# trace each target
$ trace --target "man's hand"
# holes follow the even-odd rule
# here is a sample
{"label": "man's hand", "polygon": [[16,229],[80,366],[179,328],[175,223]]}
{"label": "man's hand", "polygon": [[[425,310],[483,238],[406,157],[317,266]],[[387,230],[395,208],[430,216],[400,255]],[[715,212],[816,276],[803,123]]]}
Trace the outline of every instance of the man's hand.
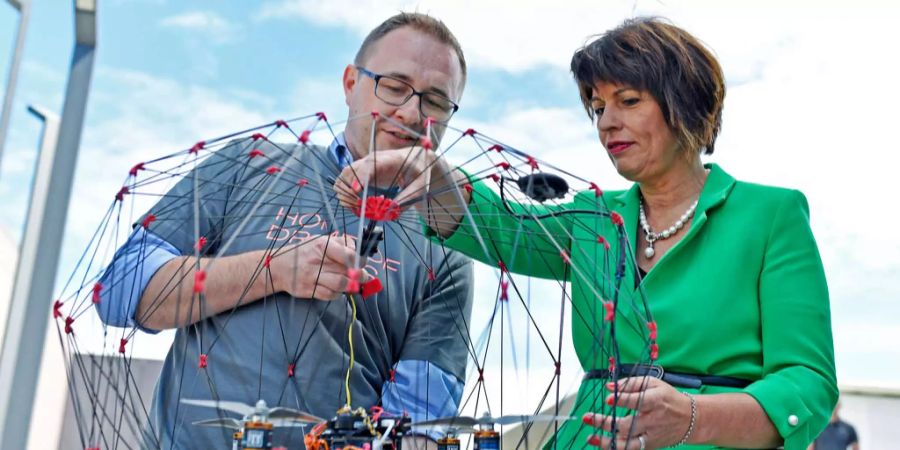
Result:
{"label": "man's hand", "polygon": [[[296,298],[313,298],[321,300],[335,300],[345,292],[349,282],[348,270],[355,267],[354,264],[357,257],[355,241],[347,235],[335,236],[322,235],[314,238],[275,256],[270,265],[276,291],[284,291]],[[361,276],[365,276],[365,272],[361,271]],[[359,279],[360,284],[366,280]]]}
{"label": "man's hand", "polygon": [[383,188],[398,186],[402,189],[394,199],[404,210],[414,205],[430,227],[444,237],[450,236],[457,227],[467,207],[470,193],[460,188],[468,181],[461,171],[450,167],[434,150],[426,150],[420,147],[411,147],[392,150],[380,150],[373,152],[345,167],[336,180],[334,186],[337,197],[342,205],[349,208],[356,208],[359,203],[361,193],[365,185]]}
{"label": "man's hand", "polygon": [[356,207],[364,185],[386,188],[399,185],[402,189],[394,200],[406,208],[411,207],[410,200],[423,196],[429,187],[432,169],[437,159],[434,152],[418,147],[411,147],[392,150],[379,150],[360,159],[345,167],[334,183],[334,187],[341,205],[350,208]]}

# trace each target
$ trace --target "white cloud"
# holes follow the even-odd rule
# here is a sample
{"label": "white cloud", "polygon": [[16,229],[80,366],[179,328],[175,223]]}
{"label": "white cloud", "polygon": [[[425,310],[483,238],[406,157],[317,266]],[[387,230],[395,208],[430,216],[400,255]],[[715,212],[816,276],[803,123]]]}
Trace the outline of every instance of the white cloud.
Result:
{"label": "white cloud", "polygon": [[230,42],[237,38],[240,34],[240,30],[237,24],[231,23],[226,19],[220,15],[212,11],[191,11],[180,14],[167,17],[161,20],[160,25],[165,28],[178,29],[196,33],[217,43],[225,43]]}
{"label": "white cloud", "polygon": [[573,52],[591,37],[613,27],[628,17],[644,15],[663,15],[702,38],[720,57],[730,82],[741,83],[757,76],[768,57],[786,42],[812,29],[830,33],[850,27],[874,25],[873,20],[883,26],[900,12],[900,6],[883,2],[866,1],[843,4],[815,2],[808,0],[786,3],[773,0],[741,4],[703,0],[674,2],[623,0],[599,2],[592,0],[571,0],[561,4],[531,0],[464,0],[452,2],[433,0],[358,1],[354,0],[282,0],[265,3],[256,14],[257,20],[285,20],[298,17],[323,25],[348,28],[362,37],[383,20],[400,11],[416,11],[430,14],[444,21],[458,38],[472,66],[517,72],[547,66],[566,69]]}
{"label": "white cloud", "polygon": [[320,78],[304,77],[296,83],[290,96],[290,104],[292,109],[302,114],[318,111],[325,112],[331,121],[345,120],[347,116],[347,109],[344,99],[340,75],[336,75],[326,78]]}

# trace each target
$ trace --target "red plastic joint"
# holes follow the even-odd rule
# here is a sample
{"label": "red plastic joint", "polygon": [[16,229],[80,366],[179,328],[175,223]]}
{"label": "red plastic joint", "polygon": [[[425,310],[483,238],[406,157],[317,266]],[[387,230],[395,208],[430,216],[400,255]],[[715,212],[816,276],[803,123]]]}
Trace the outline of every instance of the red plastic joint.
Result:
{"label": "red plastic joint", "polygon": [[121,339],[120,340],[119,353],[124,354],[126,353],[126,344],[128,343],[128,339],[123,338]]}
{"label": "red plastic joint", "polygon": [[390,369],[389,372],[389,381],[391,382],[395,382],[396,380],[396,370],[394,369]]}
{"label": "red plastic joint", "polygon": [[561,250],[560,252],[560,256],[565,264],[570,264],[571,262],[570,256],[568,254],[565,250]]}
{"label": "red plastic joint", "polygon": [[463,185],[463,187],[467,192],[471,194],[473,192],[473,188],[471,184],[467,183]]}
{"label": "red plastic joint", "polygon": [[382,407],[378,406],[372,406],[370,409],[371,420],[374,421],[378,421],[380,417],[384,414],[384,411]]}
{"label": "red plastic joint", "polygon": [[323,112],[317,112],[316,115],[319,120],[323,121],[327,121],[327,117],[325,113]]}
{"label": "red plastic joint", "polygon": [[129,194],[129,189],[127,186],[123,186],[118,192],[115,197],[117,201],[122,202],[125,195]]}
{"label": "red plastic joint", "polygon": [[266,268],[270,268],[271,263],[272,259],[272,255],[271,254],[267,254],[264,259],[263,266]]}
{"label": "red plastic joint", "polygon": [[507,267],[503,261],[500,261],[498,264],[499,269],[500,267],[501,272],[508,272],[508,271]]}
{"label": "red plastic joint", "polygon": [[248,154],[249,158],[252,159],[255,157],[264,157],[265,155],[261,150],[257,149],[252,149]]}
{"label": "red plastic joint", "polygon": [[158,218],[153,214],[149,214],[143,219],[142,223],[142,227],[146,229],[148,228],[150,224],[154,222]]}
{"label": "red plastic joint", "polygon": [[647,324],[649,331],[649,336],[650,340],[655,341],[657,338],[657,332],[658,330],[657,325],[655,321],[651,321]]}
{"label": "red plastic joint", "polygon": [[188,152],[192,154],[197,154],[200,150],[204,148],[206,144],[205,141],[198,141],[198,142],[194,144],[192,148]]}
{"label": "red plastic joint", "polygon": [[495,174],[491,174],[489,177],[495,182],[499,183],[500,179],[499,175]]}
{"label": "red plastic joint", "polygon": [[469,128],[462,134],[465,136],[474,136],[477,132],[473,128]]}
{"label": "red plastic joint", "polygon": [[434,271],[433,268],[428,268],[427,271],[428,279],[429,281],[433,281],[436,280],[436,276]]}
{"label": "red plastic joint", "polygon": [[433,144],[431,139],[427,137],[423,137],[421,140],[421,147],[426,150],[432,150],[433,148]]}
{"label": "red plastic joint", "polygon": [[267,169],[266,170],[266,171],[269,175],[273,175],[279,172],[281,169],[275,166],[272,166]]}
{"label": "red plastic joint", "polygon": [[590,185],[590,189],[594,191],[595,193],[595,197],[601,197],[603,194],[603,192],[597,184],[591,181]]}
{"label": "red plastic joint", "polygon": [[347,270],[348,284],[347,282],[346,292],[351,293],[358,293],[360,290],[360,283],[361,269],[350,268]]}
{"label": "red plastic joint", "polygon": [[378,118],[380,116],[380,112],[378,111],[373,111],[372,110],[371,115],[374,118]]}
{"label": "red plastic joint", "polygon": [[383,286],[379,278],[375,277],[362,284],[361,294],[363,298],[367,298],[380,292],[383,290]]}
{"label": "red plastic joint", "polygon": [[266,140],[267,142],[267,137],[261,133],[254,133],[251,137],[251,138],[254,142],[258,140]]}
{"label": "red plastic joint", "polygon": [[610,374],[614,374],[616,366],[614,357],[609,357],[608,362],[608,371]]}
{"label": "red plastic joint", "polygon": [[615,317],[615,306],[613,302],[604,302],[604,304],[603,305],[606,313],[604,319],[609,322],[613,321]]}
{"label": "red plastic joint", "polygon": [[658,343],[657,345],[655,342],[650,345],[650,356],[651,360],[655,361],[658,360],[658,356],[659,350]]}
{"label": "red plastic joint", "polygon": [[311,130],[304,130],[301,134],[298,139],[302,144],[307,144],[309,140],[311,132]]}
{"label": "red plastic joint", "polygon": [[623,226],[624,224],[624,220],[622,216],[619,213],[615,212],[611,212],[610,215],[610,219],[612,223],[618,226]]}
{"label": "red plastic joint", "polygon": [[63,303],[62,301],[58,299],[54,301],[53,310],[53,318],[56,319],[60,318],[62,316],[61,309],[62,305],[63,307]]}
{"label": "red plastic joint", "polygon": [[198,367],[202,369],[207,367],[207,355],[205,354],[200,354],[198,363]]}
{"label": "red plastic joint", "polygon": [[205,285],[206,275],[205,271],[201,270],[197,270],[195,273],[193,291],[196,294],[203,293],[205,290]]}
{"label": "red plastic joint", "polygon": [[534,157],[530,156],[527,156],[527,161],[529,165],[534,170],[539,170],[539,166],[537,161]]}
{"label": "red plastic joint", "polygon": [[75,319],[71,316],[67,316],[65,320],[64,330],[66,334],[70,334],[74,332],[73,331],[72,325]]}
{"label": "red plastic joint", "polygon": [[497,144],[495,144],[487,149],[487,151],[491,151],[496,150],[499,154],[504,149],[501,145]]}
{"label": "red plastic joint", "polygon": [[93,287],[92,290],[92,301],[95,305],[100,303],[101,293],[103,286],[100,282],[96,282]]}
{"label": "red plastic joint", "polygon": [[203,236],[200,236],[195,245],[195,250],[199,252],[203,250],[207,243],[207,238]]}
{"label": "red plastic joint", "polygon": [[284,120],[276,120],[275,122],[276,128],[284,127],[286,128],[290,128],[286,121]]}
{"label": "red plastic joint", "polygon": [[500,296],[500,300],[503,301],[508,301],[508,290],[509,282],[504,280],[501,280],[500,285],[501,291]]}
{"label": "red plastic joint", "polygon": [[604,250],[608,250],[610,249],[610,245],[608,241],[602,236],[598,235],[597,240],[598,244],[602,245],[604,248]]}
{"label": "red plastic joint", "polygon": [[[383,196],[370,196],[366,199],[365,218],[378,221],[392,221],[396,220],[400,217],[401,211],[398,203],[392,199],[387,198]],[[355,215],[359,216],[362,211],[362,200],[357,200],[357,206],[354,210]]]}
{"label": "red plastic joint", "polygon": [[146,169],[145,168],[145,164],[144,162],[140,162],[132,167],[129,171],[129,175],[132,176],[136,176],[138,172],[138,171]]}
{"label": "red plastic joint", "polygon": [[295,365],[294,363],[290,363],[288,366],[288,370],[287,371],[288,377],[294,377],[295,373]]}
{"label": "red plastic joint", "polygon": [[509,163],[504,161],[496,164],[495,167],[500,168],[504,170],[509,170],[510,166],[510,164]]}
{"label": "red plastic joint", "polygon": [[100,447],[88,447],[84,450],[101,450]]}
{"label": "red plastic joint", "polygon": [[301,179],[296,183],[301,187],[305,187],[309,183],[308,179],[307,179],[303,178],[305,179]]}

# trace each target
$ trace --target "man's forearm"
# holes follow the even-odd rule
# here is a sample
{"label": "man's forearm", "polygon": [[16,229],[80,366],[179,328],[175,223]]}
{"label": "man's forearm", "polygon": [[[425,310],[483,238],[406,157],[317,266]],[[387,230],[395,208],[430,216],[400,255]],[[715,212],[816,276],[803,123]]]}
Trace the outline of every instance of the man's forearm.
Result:
{"label": "man's forearm", "polygon": [[237,305],[249,303],[277,291],[271,280],[265,275],[265,270],[262,266],[264,251],[260,250],[224,257],[217,257],[214,264],[210,264],[214,258],[200,258],[199,268],[205,272],[204,295],[202,301],[194,292],[196,270],[197,270],[196,258],[192,256],[177,257],[169,261],[154,274],[141,296],[135,316],[136,321],[144,327],[157,330],[183,327],[231,309]]}

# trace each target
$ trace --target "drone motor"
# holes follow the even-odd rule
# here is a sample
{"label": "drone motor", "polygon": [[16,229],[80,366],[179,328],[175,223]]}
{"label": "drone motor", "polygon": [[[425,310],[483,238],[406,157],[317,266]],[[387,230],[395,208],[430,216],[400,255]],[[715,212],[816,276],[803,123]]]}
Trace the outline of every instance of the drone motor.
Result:
{"label": "drone motor", "polygon": [[534,173],[522,177],[516,180],[519,189],[529,197],[541,203],[553,199],[562,199],[568,191],[569,187],[567,182],[563,178],[559,176],[547,173]]}
{"label": "drone motor", "polygon": [[437,450],[461,450],[461,443],[460,439],[454,436],[447,435],[437,440]]}

